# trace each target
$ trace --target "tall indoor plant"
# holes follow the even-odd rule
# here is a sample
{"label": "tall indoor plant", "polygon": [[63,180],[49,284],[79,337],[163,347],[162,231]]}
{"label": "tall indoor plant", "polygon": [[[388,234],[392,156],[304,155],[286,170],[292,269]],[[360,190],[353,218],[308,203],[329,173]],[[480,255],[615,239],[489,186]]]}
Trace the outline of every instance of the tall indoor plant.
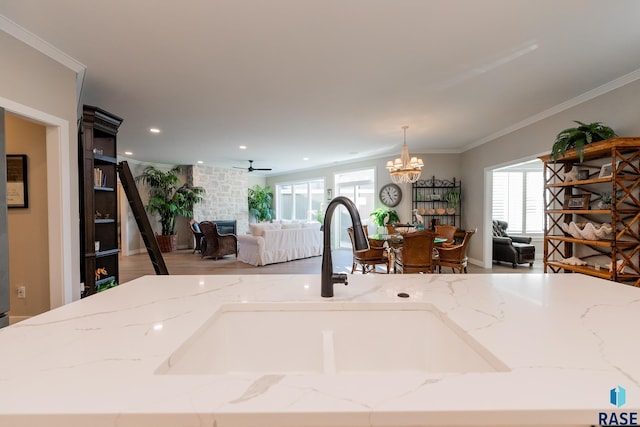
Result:
{"label": "tall indoor plant", "polygon": [[260,185],[256,185],[248,190],[248,203],[249,213],[255,217],[257,222],[270,221],[273,219],[274,211],[272,207],[273,199],[273,194],[271,189],[269,186],[261,187]]}
{"label": "tall indoor plant", "polygon": [[136,181],[140,181],[148,186],[149,199],[146,208],[149,213],[158,215],[162,228],[161,235],[156,235],[161,251],[166,252],[177,250],[177,235],[175,231],[176,220],[178,216],[193,217],[193,206],[202,200],[205,192],[204,188],[185,184],[180,185],[179,175],[182,170],[182,166],[176,166],[165,172],[153,166],[147,166],[140,176],[136,177]]}

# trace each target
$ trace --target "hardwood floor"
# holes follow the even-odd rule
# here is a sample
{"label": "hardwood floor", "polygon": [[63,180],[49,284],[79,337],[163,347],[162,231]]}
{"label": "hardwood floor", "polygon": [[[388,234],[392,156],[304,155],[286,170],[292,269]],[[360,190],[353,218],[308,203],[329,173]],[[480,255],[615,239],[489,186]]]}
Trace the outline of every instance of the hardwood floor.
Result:
{"label": "hardwood floor", "polygon": [[[238,261],[234,256],[228,256],[218,260],[201,258],[199,253],[192,254],[192,248],[171,253],[162,254],[170,274],[175,275],[222,275],[273,274],[320,274],[322,260],[322,256],[257,267]],[[121,255],[119,264],[120,283],[124,283],[145,275],[155,275],[153,267],[146,252],[145,253],[125,257]],[[526,274],[543,272],[542,260],[538,260],[531,269],[526,263],[514,269],[508,264],[494,264],[492,269],[486,269],[469,264],[469,273],[515,273]],[[332,252],[332,256],[335,272],[351,273],[352,251],[345,249],[337,249]],[[445,270],[443,274],[451,274],[450,268]],[[379,271],[385,271],[382,266]]]}

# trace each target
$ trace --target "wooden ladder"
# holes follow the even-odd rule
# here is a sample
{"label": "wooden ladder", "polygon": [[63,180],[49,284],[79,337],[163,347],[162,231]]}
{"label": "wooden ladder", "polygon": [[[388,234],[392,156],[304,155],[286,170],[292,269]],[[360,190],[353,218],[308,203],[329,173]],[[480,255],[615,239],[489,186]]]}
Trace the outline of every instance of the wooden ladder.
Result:
{"label": "wooden ladder", "polygon": [[122,161],[118,165],[117,169],[125,192],[144,242],[155,271],[157,275],[167,275],[169,274],[161,252],[152,230],[145,210],[130,169],[126,161]]}

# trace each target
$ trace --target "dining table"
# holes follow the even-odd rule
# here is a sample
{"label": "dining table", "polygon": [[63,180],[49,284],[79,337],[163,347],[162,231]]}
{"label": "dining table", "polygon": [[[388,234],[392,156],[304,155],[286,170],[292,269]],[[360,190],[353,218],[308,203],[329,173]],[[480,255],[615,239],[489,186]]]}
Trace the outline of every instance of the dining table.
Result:
{"label": "dining table", "polygon": [[[380,233],[374,234],[368,236],[370,240],[372,240],[394,244],[401,244],[403,239],[403,234],[389,234]],[[440,245],[448,240],[444,237],[436,236],[434,240],[434,245]]]}

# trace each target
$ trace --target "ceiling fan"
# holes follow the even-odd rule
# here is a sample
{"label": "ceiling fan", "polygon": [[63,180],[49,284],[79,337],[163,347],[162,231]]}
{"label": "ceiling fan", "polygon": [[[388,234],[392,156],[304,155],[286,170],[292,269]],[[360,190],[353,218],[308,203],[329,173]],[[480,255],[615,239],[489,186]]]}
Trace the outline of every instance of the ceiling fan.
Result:
{"label": "ceiling fan", "polygon": [[[246,168],[248,172],[259,171],[269,171],[273,170],[270,168],[254,168],[253,165],[253,160],[248,160],[249,162],[249,166],[250,167]],[[246,169],[244,168],[236,167],[234,168],[241,169]]]}

